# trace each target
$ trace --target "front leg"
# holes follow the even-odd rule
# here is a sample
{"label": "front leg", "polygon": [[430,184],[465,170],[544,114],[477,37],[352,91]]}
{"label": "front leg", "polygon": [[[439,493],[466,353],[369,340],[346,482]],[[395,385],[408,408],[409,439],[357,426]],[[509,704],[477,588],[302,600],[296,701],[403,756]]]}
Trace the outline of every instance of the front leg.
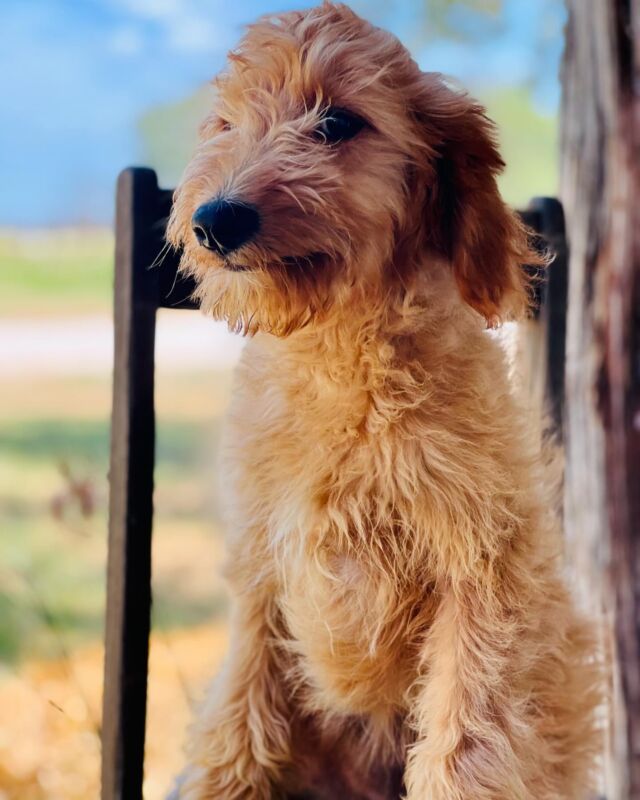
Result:
{"label": "front leg", "polygon": [[283,769],[289,761],[289,715],[283,687],[283,673],[274,644],[279,635],[277,613],[272,600],[264,590],[255,589],[238,599],[231,621],[231,651],[222,672],[214,682],[193,731],[189,751],[190,763],[180,788],[179,800],[269,800],[279,796],[276,788]]}
{"label": "front leg", "polygon": [[526,695],[516,689],[523,664],[521,648],[527,644],[519,639],[522,632],[519,622],[489,595],[484,595],[471,585],[456,586],[448,585],[443,591],[443,597],[421,655],[423,677],[415,687],[412,715],[417,738],[408,755],[405,779],[407,800],[532,800],[550,795],[535,792],[530,785],[530,760],[536,758],[531,721],[526,719]]}

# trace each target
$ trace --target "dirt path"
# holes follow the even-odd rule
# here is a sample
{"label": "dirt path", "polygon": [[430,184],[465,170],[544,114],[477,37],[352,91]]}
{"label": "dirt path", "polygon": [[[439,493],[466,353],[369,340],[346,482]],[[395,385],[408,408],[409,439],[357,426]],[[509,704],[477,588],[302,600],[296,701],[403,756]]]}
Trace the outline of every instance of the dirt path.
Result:
{"label": "dirt path", "polygon": [[[38,375],[75,375],[106,374],[112,369],[113,329],[111,319],[106,316],[58,318],[20,318],[0,320],[0,374],[4,379]],[[185,372],[203,369],[228,369],[236,363],[244,343],[242,337],[231,335],[223,323],[212,321],[193,311],[161,311],[158,316],[156,347],[156,363],[160,371]]]}

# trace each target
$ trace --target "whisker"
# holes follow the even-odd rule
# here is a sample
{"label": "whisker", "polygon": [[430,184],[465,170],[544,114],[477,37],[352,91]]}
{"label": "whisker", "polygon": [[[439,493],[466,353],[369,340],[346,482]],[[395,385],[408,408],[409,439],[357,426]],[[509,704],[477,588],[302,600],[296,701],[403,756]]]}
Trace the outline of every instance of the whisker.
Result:
{"label": "whisker", "polygon": [[163,245],[152,263],[148,267],[149,270],[153,269],[159,266],[163,263],[167,256],[172,246],[170,242],[166,241]]}

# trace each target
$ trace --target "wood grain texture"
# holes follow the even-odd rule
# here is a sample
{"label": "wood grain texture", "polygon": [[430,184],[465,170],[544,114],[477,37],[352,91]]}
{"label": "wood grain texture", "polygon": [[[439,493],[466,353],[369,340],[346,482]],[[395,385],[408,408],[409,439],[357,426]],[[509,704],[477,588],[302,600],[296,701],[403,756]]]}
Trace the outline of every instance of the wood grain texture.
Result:
{"label": "wood grain texture", "polygon": [[640,407],[640,213],[638,204],[640,151],[640,0],[568,0],[567,44],[563,74],[564,95],[562,117],[562,194],[571,249],[566,378],[566,429],[567,433],[566,518],[570,560],[585,603],[596,618],[604,619],[603,641],[612,657],[613,700],[608,712],[604,790],[609,799],[640,798]]}
{"label": "wood grain texture", "polygon": [[146,268],[153,260],[150,233],[156,212],[157,179],[151,170],[128,170],[120,175],[117,188],[116,265],[114,299],[115,339],[110,470],[109,534],[102,741],[102,800],[138,800],[142,795],[142,786],[151,590],[151,535],[155,425],[154,412],[154,354],[155,318],[159,292],[157,273]]}

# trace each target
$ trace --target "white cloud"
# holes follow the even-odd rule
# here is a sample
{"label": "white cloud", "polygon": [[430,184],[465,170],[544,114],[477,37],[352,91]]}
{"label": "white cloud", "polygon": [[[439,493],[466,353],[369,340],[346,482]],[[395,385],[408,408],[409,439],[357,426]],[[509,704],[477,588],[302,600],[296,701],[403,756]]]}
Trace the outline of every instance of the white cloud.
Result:
{"label": "white cloud", "polygon": [[[142,25],[150,23],[157,27],[168,48],[176,52],[182,53],[211,51],[228,47],[230,38],[234,38],[233,29],[229,30],[229,21],[226,14],[217,13],[217,7],[221,4],[215,0],[129,0],[109,0],[126,13],[133,22],[137,21]],[[123,48],[134,46],[130,35],[120,43]]]}
{"label": "white cloud", "polygon": [[110,51],[118,55],[129,56],[135,55],[141,52],[144,46],[144,41],[142,36],[139,31],[132,27],[123,27],[114,31],[109,38],[107,44]]}
{"label": "white cloud", "polygon": [[184,16],[174,20],[167,32],[168,43],[171,48],[180,52],[187,52],[211,50],[219,43],[221,38],[218,29],[209,21],[201,18]]}
{"label": "white cloud", "polygon": [[127,12],[135,16],[150,20],[162,20],[179,18],[189,4],[178,0],[115,0],[115,4]]}

